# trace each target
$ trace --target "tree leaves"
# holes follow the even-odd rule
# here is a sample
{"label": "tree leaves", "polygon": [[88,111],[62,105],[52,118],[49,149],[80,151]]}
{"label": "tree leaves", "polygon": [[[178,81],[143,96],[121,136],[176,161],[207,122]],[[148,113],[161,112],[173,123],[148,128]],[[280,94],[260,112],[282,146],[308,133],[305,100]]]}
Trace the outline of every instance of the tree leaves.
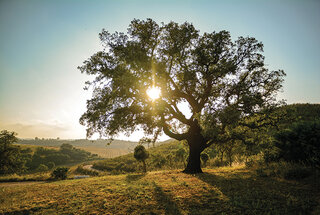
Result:
{"label": "tree leaves", "polygon": [[[172,138],[186,139],[192,135],[191,131],[202,129],[202,134],[207,133],[204,129],[217,128],[223,124],[237,124],[239,120],[276,104],[274,97],[276,92],[282,87],[283,78],[285,74],[282,70],[276,71],[270,71],[264,67],[263,44],[252,37],[240,37],[232,43],[229,31],[224,31],[201,34],[192,24],[187,22],[180,24],[173,22],[159,25],[151,19],[144,20],[134,19],[129,26],[127,34],[116,32],[112,34],[105,30],[99,34],[104,50],[96,53],[79,67],[80,71],[96,77],[94,81],[88,84],[95,90],[92,99],[87,102],[87,110],[80,119],[80,123],[87,126],[88,137],[97,132],[103,135],[110,136],[125,131],[132,132],[140,126],[149,134],[159,128]],[[146,92],[151,86],[161,88],[161,98],[152,101],[148,98]],[[187,118],[177,106],[182,102],[187,102],[192,113],[191,117]],[[224,131],[220,128],[214,131]]]}

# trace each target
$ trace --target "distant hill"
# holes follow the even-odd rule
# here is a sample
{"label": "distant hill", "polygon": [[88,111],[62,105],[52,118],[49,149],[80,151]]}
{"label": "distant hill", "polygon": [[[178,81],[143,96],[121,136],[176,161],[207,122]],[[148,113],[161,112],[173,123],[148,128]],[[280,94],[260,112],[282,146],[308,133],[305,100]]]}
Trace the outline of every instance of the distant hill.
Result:
{"label": "distant hill", "polygon": [[58,147],[62,145],[63,143],[67,143],[72,145],[75,147],[92,147],[99,148],[120,149],[128,149],[130,150],[134,148],[137,144],[137,142],[118,140],[113,140],[110,145],[107,145],[111,142],[109,140],[101,139],[96,140],[80,139],[75,140],[61,139],[19,139],[18,144],[23,144],[41,146],[49,146]]}
{"label": "distant hill", "polygon": [[[109,145],[110,141],[103,139],[94,140],[80,139],[76,140],[50,139],[18,139],[20,140],[16,143],[20,145],[25,145],[29,147],[31,146],[46,147],[52,147],[59,148],[63,143],[67,143],[77,148],[88,151],[94,154],[98,154],[101,158],[111,158],[127,154],[133,151],[134,147],[138,144],[138,142],[119,140],[113,140]],[[164,143],[170,142],[172,140],[168,140],[163,142],[157,142],[155,146],[161,145]]]}

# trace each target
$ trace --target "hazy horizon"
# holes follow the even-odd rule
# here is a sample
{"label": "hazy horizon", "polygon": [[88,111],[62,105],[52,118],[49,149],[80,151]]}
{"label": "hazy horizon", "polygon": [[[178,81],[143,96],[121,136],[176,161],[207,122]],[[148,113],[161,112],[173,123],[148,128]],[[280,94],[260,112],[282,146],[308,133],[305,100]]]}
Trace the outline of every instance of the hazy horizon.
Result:
{"label": "hazy horizon", "polygon": [[[148,1],[144,0],[132,1],[127,0],[113,1],[90,1],[84,0],[76,1],[4,0],[0,2],[0,130],[16,131],[19,138],[42,138],[81,139],[86,138],[85,128],[79,124],[79,118],[86,109],[86,100],[91,97],[91,93],[83,90],[84,84],[90,77],[81,73],[77,68],[88,58],[96,52],[103,49],[100,43],[98,35],[103,28],[111,32],[125,32],[131,20],[135,18],[142,19],[151,18],[159,23],[173,21],[181,23],[187,21],[192,23],[201,33],[224,30],[230,31],[233,40],[240,36],[251,36],[263,42],[266,67],[271,70],[283,69],[286,73],[283,91],[279,94],[278,99],[286,99],[288,104],[297,103],[320,103],[320,63],[319,59],[320,41],[320,1],[311,0],[303,1],[257,1],[249,0],[240,2],[235,0],[225,1],[193,0],[181,1]],[[115,138],[125,140],[137,141],[143,136],[141,132],[137,132],[128,138],[122,134]],[[160,140],[169,139],[165,135]]]}

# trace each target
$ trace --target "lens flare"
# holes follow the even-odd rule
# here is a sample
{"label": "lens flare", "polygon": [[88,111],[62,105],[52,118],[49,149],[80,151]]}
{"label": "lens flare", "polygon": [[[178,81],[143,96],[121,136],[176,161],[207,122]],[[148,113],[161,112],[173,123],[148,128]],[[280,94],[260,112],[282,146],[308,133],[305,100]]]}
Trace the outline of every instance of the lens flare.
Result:
{"label": "lens flare", "polygon": [[147,91],[147,95],[153,100],[155,100],[159,98],[161,94],[161,91],[159,87],[151,87],[153,88],[149,88]]}

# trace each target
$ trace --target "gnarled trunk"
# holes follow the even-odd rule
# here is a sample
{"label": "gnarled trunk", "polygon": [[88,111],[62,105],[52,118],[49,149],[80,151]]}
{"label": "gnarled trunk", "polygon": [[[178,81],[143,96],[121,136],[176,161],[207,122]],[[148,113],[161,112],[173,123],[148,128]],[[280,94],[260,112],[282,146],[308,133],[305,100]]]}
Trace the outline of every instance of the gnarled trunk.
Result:
{"label": "gnarled trunk", "polygon": [[205,140],[202,135],[198,134],[200,135],[194,135],[191,137],[187,139],[189,147],[189,153],[188,162],[186,167],[183,171],[183,172],[188,174],[203,173],[201,168],[201,164],[200,155],[202,151],[206,148],[206,144]]}

